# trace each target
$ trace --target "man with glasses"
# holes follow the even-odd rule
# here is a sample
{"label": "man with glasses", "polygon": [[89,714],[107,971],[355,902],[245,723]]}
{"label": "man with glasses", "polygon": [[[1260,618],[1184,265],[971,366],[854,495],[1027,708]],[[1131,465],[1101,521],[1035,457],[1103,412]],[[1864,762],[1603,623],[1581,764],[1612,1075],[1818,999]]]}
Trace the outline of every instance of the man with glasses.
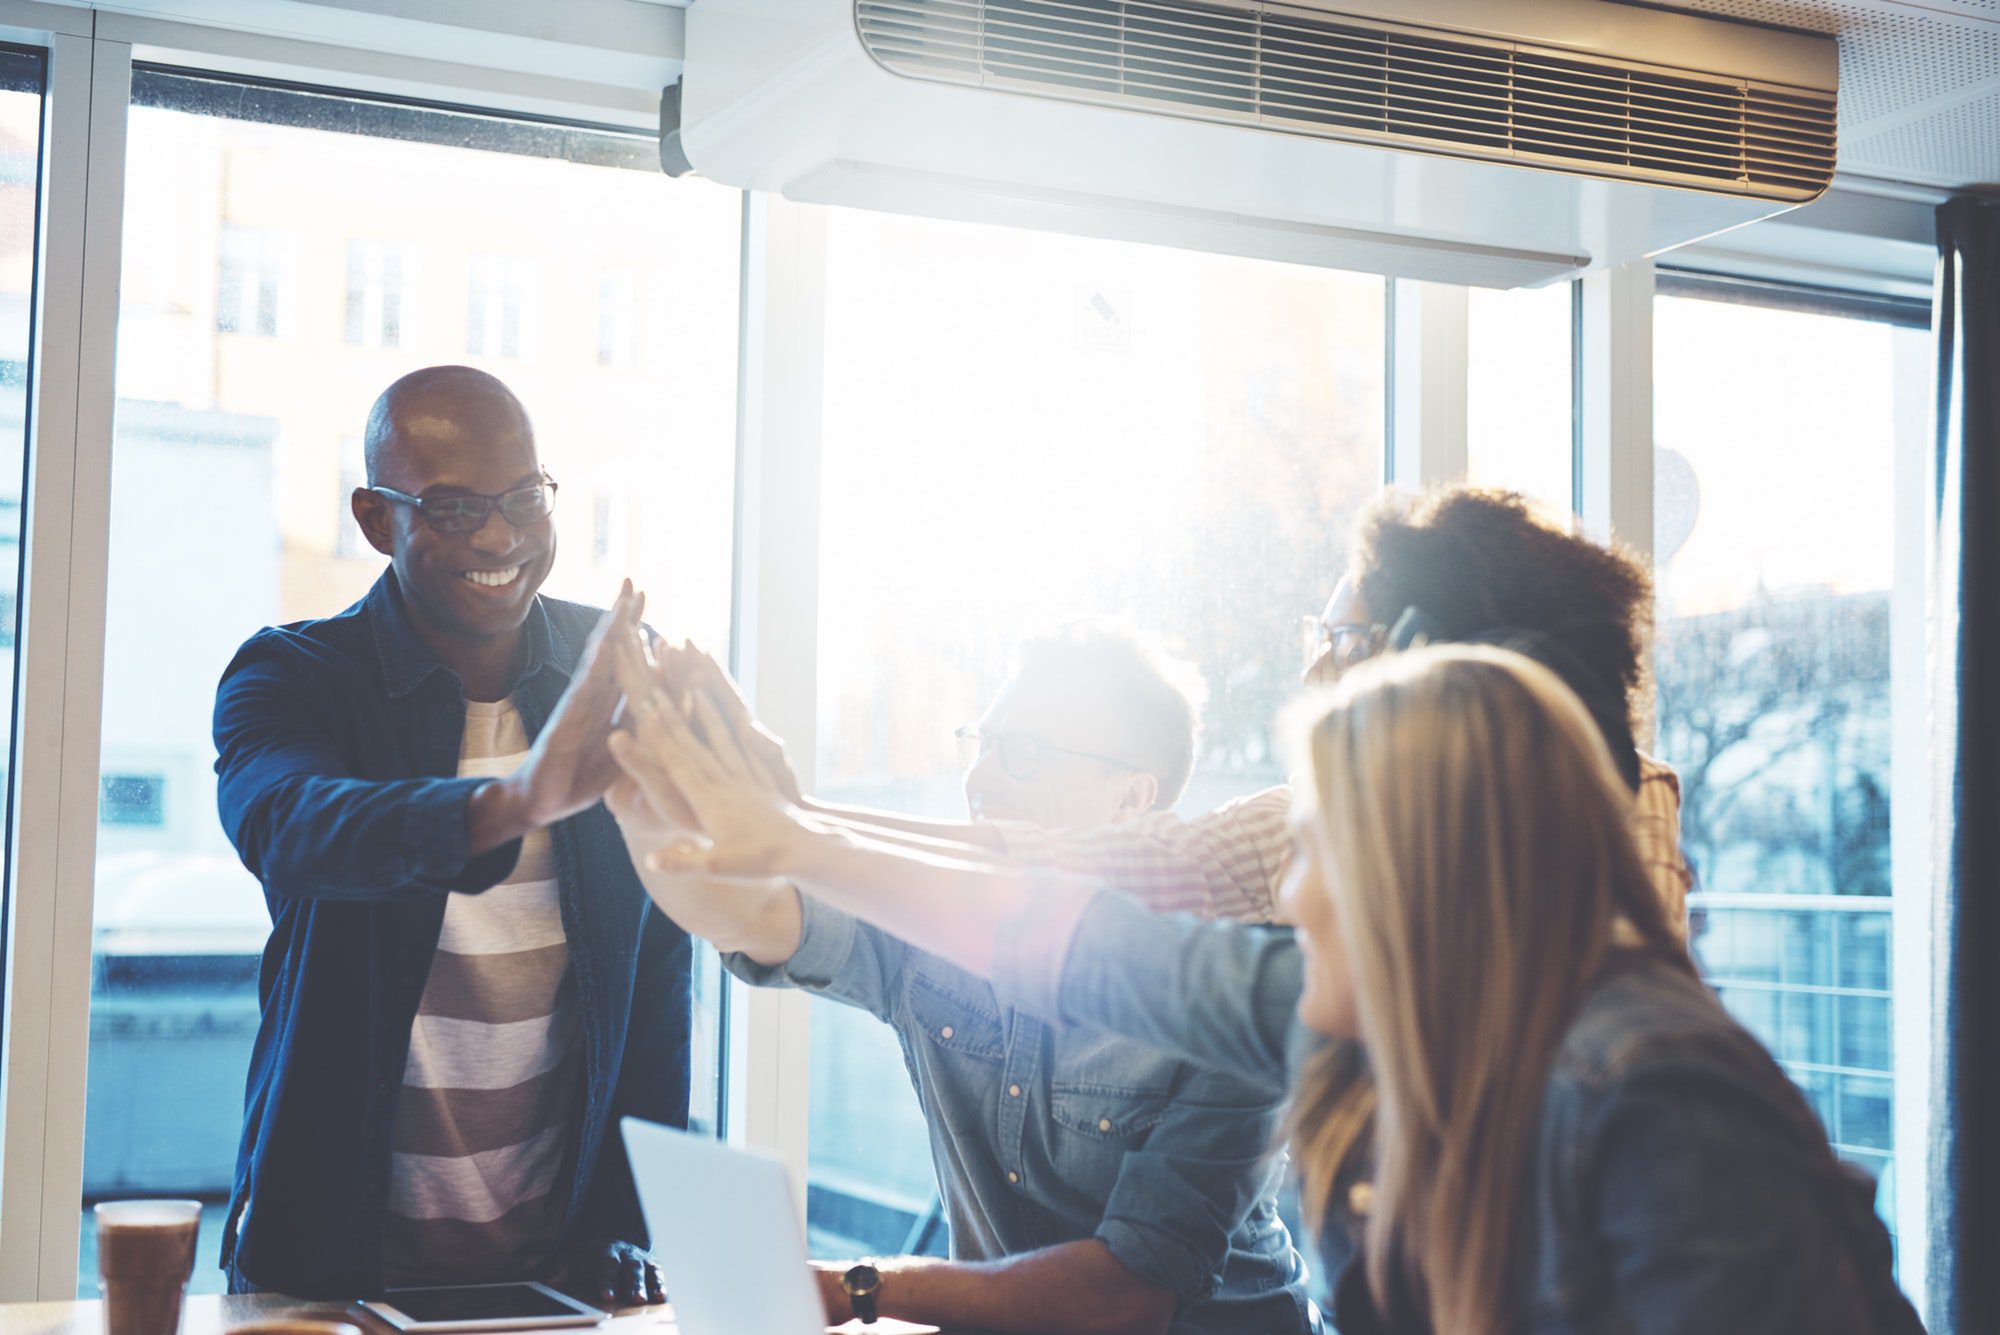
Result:
{"label": "man with glasses", "polygon": [[272,916],[236,1179],[221,1256],[233,1288],[345,1299],[400,1285],[548,1278],[604,1303],[662,1302],[615,1126],[622,1114],[685,1125],[689,1090],[690,942],[648,900],[601,798],[614,773],[606,743],[620,696],[603,636],[637,634],[640,601],[628,584],[609,614],[539,594],[556,556],[555,484],[541,468],[527,412],[500,380],[468,367],[434,367],[402,377],[377,399],[365,432],[367,484],[352,494],[354,519],[390,565],[363,600],[335,617],[263,630],[246,642],[222,677],[214,715],[221,818],[244,863],[262,882]]}
{"label": "man with glasses", "polygon": [[[690,930],[714,942],[731,972],[754,985],[798,987],[869,1012],[895,1029],[924,1112],[953,1251],[951,1261],[904,1257],[818,1267],[831,1319],[893,1317],[962,1329],[1059,1335],[1092,1331],[1285,1334],[1317,1329],[1317,1315],[1304,1295],[1305,1270],[1276,1211],[1276,1140],[1282,1092],[1195,1067],[1128,1040],[1047,1024],[1011,1007],[984,981],[778,884],[713,894],[677,878],[645,873],[650,891]],[[959,730],[970,761],[963,786],[974,814],[1040,826],[1113,825],[1172,807],[1192,771],[1201,693],[1199,677],[1118,631],[1079,625],[1025,647],[1021,666],[978,723]],[[647,811],[628,784],[610,795],[637,848],[658,847],[657,825],[675,814]],[[623,668],[641,674],[637,637],[626,636]],[[631,698],[650,699],[647,679],[626,679]],[[840,1082],[848,1072],[815,1066],[814,1081]],[[670,676],[682,654],[665,653]]]}

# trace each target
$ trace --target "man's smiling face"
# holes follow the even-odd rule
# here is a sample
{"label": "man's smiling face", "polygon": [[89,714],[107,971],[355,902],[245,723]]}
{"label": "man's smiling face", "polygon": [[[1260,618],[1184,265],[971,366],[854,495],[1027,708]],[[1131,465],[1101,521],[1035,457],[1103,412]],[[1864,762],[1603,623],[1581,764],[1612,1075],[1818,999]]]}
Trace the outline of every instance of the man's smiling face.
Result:
{"label": "man's smiling face", "polygon": [[[372,513],[363,523],[372,544],[391,557],[398,581],[415,615],[438,635],[474,641],[509,635],[521,626],[553,564],[557,539],[550,515],[518,527],[495,508],[477,531],[460,534],[438,532],[416,509],[364,491],[358,502]],[[374,484],[428,499],[462,495],[492,496],[538,483],[542,475],[529,420],[517,401],[493,380],[451,376],[395,401],[393,437],[377,456]]]}

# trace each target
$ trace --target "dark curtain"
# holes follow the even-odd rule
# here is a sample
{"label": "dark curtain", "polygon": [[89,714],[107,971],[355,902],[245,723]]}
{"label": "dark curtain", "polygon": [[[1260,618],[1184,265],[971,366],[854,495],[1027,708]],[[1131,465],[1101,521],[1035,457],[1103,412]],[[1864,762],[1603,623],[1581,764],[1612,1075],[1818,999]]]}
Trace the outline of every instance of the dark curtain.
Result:
{"label": "dark curtain", "polygon": [[1935,763],[1936,977],[1932,1098],[1929,1317],[1938,1335],[1993,1335],[2000,1330],[2000,201],[1962,197],[1938,209],[1939,268],[1934,320],[1939,356],[1937,431],[1931,469],[1932,719]]}

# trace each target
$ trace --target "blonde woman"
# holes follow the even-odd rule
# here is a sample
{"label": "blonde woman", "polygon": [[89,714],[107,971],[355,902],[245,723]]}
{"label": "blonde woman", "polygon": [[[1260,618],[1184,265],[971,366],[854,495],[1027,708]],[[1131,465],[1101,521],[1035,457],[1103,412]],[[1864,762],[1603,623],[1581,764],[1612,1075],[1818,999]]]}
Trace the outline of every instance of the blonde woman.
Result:
{"label": "blonde woman", "polygon": [[1286,892],[1299,934],[1156,916],[1111,893],[1010,871],[924,858],[816,827],[767,797],[706,698],[634,697],[632,732],[613,743],[630,779],[658,809],[691,812],[706,834],[675,839],[653,856],[653,876],[776,877],[985,975],[1023,1008],[1128,1035],[1252,1079],[1296,1086],[1291,1139],[1308,1198],[1324,1214],[1332,1176],[1347,1152],[1328,1040],[1359,1039],[1370,1054],[1379,1092],[1375,1190],[1362,1257],[1337,1279],[1333,1318],[1344,1333],[1905,1333],[1922,1329],[1891,1278],[1891,1247],[1864,1186],[1841,1169],[1799,1091],[1702,985],[1668,930],[1629,831],[1627,794],[1586,711],[1550,671],[1504,649],[1462,646],[1413,651],[1358,668],[1336,686],[1305,738],[1312,801],[1296,814],[1298,853]]}

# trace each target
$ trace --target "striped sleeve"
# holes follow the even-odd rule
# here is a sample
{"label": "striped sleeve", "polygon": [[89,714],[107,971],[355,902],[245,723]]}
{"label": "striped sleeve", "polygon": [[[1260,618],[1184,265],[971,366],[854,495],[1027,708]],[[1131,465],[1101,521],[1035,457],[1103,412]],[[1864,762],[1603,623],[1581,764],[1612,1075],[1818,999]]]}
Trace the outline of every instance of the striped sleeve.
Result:
{"label": "striped sleeve", "polygon": [[1187,912],[1213,919],[1268,923],[1276,918],[1279,887],[1290,859],[1290,788],[1279,786],[1243,798],[1190,820],[1165,811],[1105,826],[1046,829],[1021,821],[993,822],[1007,857],[1021,864],[1085,876],[1124,892],[1157,912]]}

